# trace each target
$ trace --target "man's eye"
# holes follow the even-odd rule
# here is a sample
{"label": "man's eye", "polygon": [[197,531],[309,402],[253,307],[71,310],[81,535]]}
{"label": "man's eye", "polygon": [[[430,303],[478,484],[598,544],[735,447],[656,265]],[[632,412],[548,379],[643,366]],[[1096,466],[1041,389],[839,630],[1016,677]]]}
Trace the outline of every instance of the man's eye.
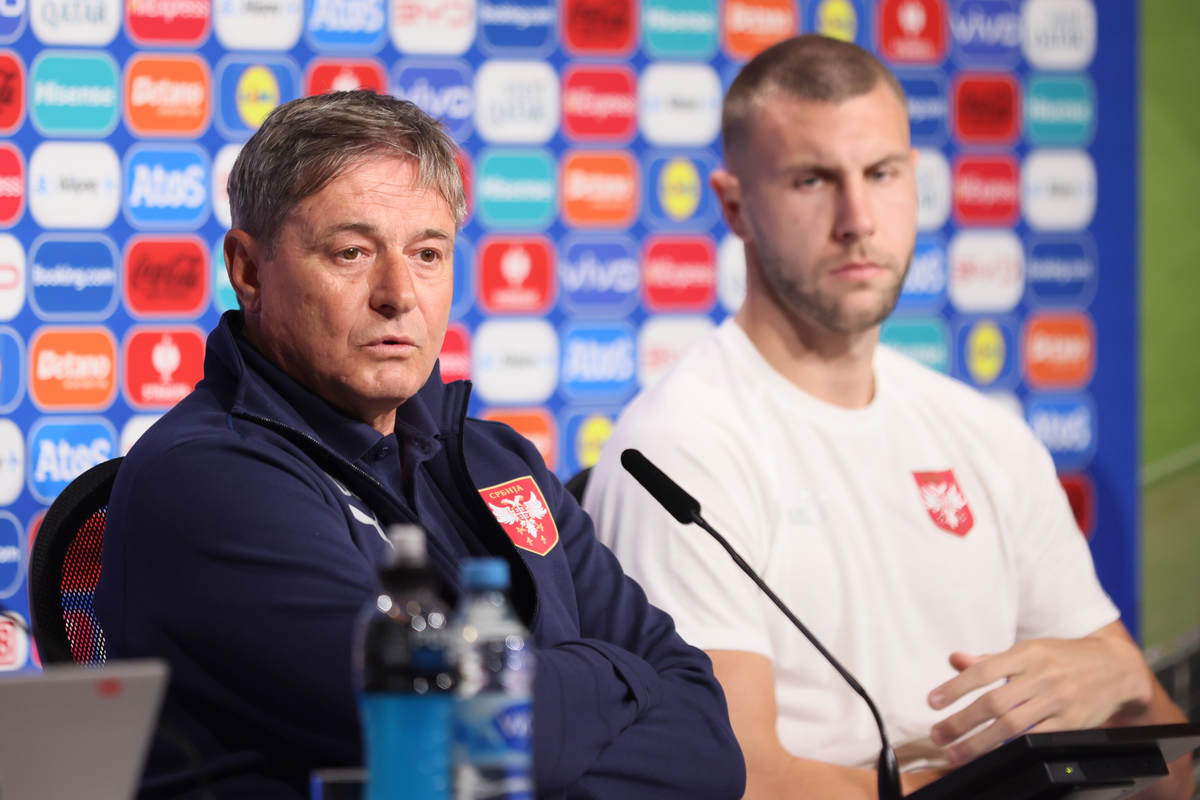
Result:
{"label": "man's eye", "polygon": [[822,178],[815,176],[807,176],[794,179],[793,184],[793,188],[814,188],[820,186],[822,182]]}
{"label": "man's eye", "polygon": [[436,250],[427,248],[420,251],[418,255],[421,261],[425,263],[432,263],[436,262],[440,254]]}
{"label": "man's eye", "polygon": [[338,253],[339,257],[345,260],[356,260],[362,256],[362,251],[356,247],[351,247],[343,250]]}

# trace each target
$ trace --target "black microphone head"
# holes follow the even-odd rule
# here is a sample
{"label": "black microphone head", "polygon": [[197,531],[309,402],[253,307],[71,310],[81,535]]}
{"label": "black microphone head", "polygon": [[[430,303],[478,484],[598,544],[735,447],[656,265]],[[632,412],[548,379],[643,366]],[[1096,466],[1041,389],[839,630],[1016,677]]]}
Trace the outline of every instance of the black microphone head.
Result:
{"label": "black microphone head", "polygon": [[622,466],[681,524],[689,524],[693,522],[693,513],[700,514],[700,504],[676,483],[635,449],[625,449],[621,455]]}

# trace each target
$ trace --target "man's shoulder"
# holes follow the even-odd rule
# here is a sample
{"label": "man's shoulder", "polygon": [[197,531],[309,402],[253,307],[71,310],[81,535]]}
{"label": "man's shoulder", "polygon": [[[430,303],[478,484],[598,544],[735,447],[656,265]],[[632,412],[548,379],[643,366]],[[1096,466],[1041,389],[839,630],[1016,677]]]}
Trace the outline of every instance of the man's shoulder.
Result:
{"label": "man's shoulder", "polygon": [[984,420],[994,424],[998,418],[1004,426],[1013,425],[1024,427],[1018,416],[1007,412],[998,396],[991,397],[955,378],[933,369],[886,345],[879,345],[875,360],[876,373],[887,383],[887,389],[905,402],[919,404],[954,416]]}

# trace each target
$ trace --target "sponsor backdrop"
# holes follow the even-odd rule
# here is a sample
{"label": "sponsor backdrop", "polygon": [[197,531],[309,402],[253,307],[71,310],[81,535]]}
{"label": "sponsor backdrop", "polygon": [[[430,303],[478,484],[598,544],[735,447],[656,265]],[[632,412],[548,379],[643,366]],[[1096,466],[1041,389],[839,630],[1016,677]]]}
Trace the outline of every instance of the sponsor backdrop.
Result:
{"label": "sponsor backdrop", "polygon": [[[798,31],[816,31],[861,43],[894,68],[908,91],[914,141],[919,149],[920,237],[900,307],[883,331],[885,342],[996,397],[998,414],[1021,413],[1053,454],[1106,586],[1132,628],[1137,622],[1134,118],[1134,11],[1119,0],[0,0],[0,449],[0,602],[27,616],[26,557],[44,508],[70,480],[94,464],[125,452],[147,426],[191,389],[201,375],[205,334],[234,302],[219,252],[229,216],[224,184],[239,147],[277,104],[310,93],[363,86],[409,98],[443,120],[461,146],[473,205],[455,252],[455,297],[442,374],[475,381],[474,413],[510,423],[534,441],[562,477],[593,463],[622,404],[661,376],[684,350],[738,307],[744,290],[744,260],[707,187],[718,163],[721,95],[743,62],[766,46]],[[35,656],[14,626],[0,621],[0,670],[33,669]]]}

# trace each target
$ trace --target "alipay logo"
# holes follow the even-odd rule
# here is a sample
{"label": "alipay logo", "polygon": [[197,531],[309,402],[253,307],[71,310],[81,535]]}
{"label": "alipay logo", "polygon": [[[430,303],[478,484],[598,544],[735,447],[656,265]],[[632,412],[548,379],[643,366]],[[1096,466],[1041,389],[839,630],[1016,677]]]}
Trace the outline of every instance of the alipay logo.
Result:
{"label": "alipay logo", "polygon": [[119,29],[122,17],[120,0],[29,0],[31,7],[31,25],[36,36],[45,45],[104,46],[113,41]]}
{"label": "alipay logo", "polygon": [[625,316],[637,305],[640,276],[636,245],[630,238],[622,236],[588,235],[569,236],[561,246],[558,268],[560,289],[564,304],[575,314]]}
{"label": "alipay logo", "polygon": [[949,371],[949,338],[945,324],[939,317],[891,317],[881,325],[880,342],[904,354],[927,367],[945,373]]}
{"label": "alipay logo", "polygon": [[376,52],[384,43],[386,14],[383,0],[310,0],[306,29],[306,37],[314,50],[321,51],[337,50],[344,51]]}
{"label": "alipay logo", "polygon": [[1095,403],[1087,393],[1065,394],[1030,395],[1027,403],[1026,420],[1037,437],[1050,452],[1058,470],[1077,470],[1086,467],[1095,453],[1098,428]]}
{"label": "alipay logo", "polygon": [[946,302],[947,272],[947,255],[946,246],[941,237],[932,235],[922,235],[917,238],[913,254],[898,302],[897,308],[918,308],[932,310],[940,309]]}
{"label": "alipay logo", "polygon": [[1027,300],[1042,306],[1060,306],[1085,307],[1092,301],[1096,293],[1098,256],[1095,244],[1087,234],[1047,236],[1034,238],[1030,244],[1026,268]]}
{"label": "alipay logo", "polygon": [[104,53],[72,53],[64,51],[44,51],[35,59],[30,71],[31,100],[30,105],[31,120],[39,132],[46,136],[103,137],[113,130],[119,117],[118,86],[118,69],[112,58]]}
{"label": "alipay logo", "polygon": [[657,63],[648,67],[641,75],[639,90],[639,111],[641,131],[648,141],[656,145],[706,146],[713,142],[719,134],[722,92],[719,79],[715,71],[707,64],[681,64]]}
{"label": "alipay logo", "polygon": [[514,56],[537,57],[548,55],[555,47],[558,15],[556,3],[550,0],[480,0],[478,7],[479,42],[482,50],[491,56]]}
{"label": "alipay logo", "polygon": [[120,207],[120,164],[112,147],[104,142],[62,142],[48,141],[39,145],[29,160],[29,208],[36,222],[46,229],[103,229],[112,224]]}
{"label": "alipay logo", "polygon": [[642,31],[644,46],[651,56],[658,59],[707,59],[716,51],[718,40],[718,16],[716,0],[646,0],[642,5]]}
{"label": "alipay logo", "polygon": [[1026,222],[1033,228],[1043,230],[1082,230],[1090,224],[1095,213],[1097,197],[1097,177],[1095,165],[1090,155],[1084,150],[1045,150],[1032,150],[1021,167],[1022,207]]}
{"label": "alipay logo", "polygon": [[45,417],[34,423],[29,434],[29,447],[26,460],[29,467],[29,488],[35,499],[46,504],[50,504],[69,483],[94,466],[116,456],[116,432],[110,422],[102,417]]}
{"label": "alipay logo", "polygon": [[958,0],[951,14],[950,25],[956,61],[969,65],[1013,65],[1019,60],[1021,41],[1021,20],[1013,0]]}
{"label": "alipay logo", "polygon": [[197,228],[206,220],[209,210],[208,179],[209,165],[207,156],[200,148],[188,145],[172,146],[149,145],[135,146],[127,154],[125,168],[126,185],[125,212],[133,227],[143,229],[174,229],[189,230]]}
{"label": "alipay logo", "polygon": [[459,142],[465,141],[472,133],[475,99],[471,69],[467,63],[457,60],[441,61],[419,61],[399,62],[395,67],[391,94],[414,103],[431,116],[441,121],[451,135]]}
{"label": "alipay logo", "polygon": [[630,396],[636,389],[636,352],[633,328],[624,322],[577,322],[567,327],[563,337],[560,385],[563,392],[572,399],[606,399],[618,401]]}
{"label": "alipay logo", "polygon": [[1095,89],[1089,77],[1081,74],[1064,76],[1036,75],[1029,81],[1025,106],[1026,131],[1034,145],[1048,146],[1086,146],[1091,140],[1094,133],[1096,120],[1096,104]]}
{"label": "alipay logo", "polygon": [[511,230],[543,230],[554,220],[556,209],[556,163],[549,153],[541,150],[495,150],[483,154],[479,161],[476,193],[479,216],[489,228]]}
{"label": "alipay logo", "polygon": [[947,137],[947,119],[948,101],[946,81],[941,73],[930,72],[900,76],[900,81],[906,95],[909,114],[911,135],[915,143],[941,145]]}
{"label": "alipay logo", "polygon": [[558,383],[559,341],[557,333],[548,322],[538,319],[491,319],[482,323],[476,332],[473,344],[473,381],[481,399],[488,403],[509,404],[543,403],[551,397]]}
{"label": "alipay logo", "polygon": [[304,0],[213,0],[214,27],[218,41],[228,50],[286,51],[295,46],[299,39],[304,25]]}
{"label": "alipay logo", "polygon": [[104,235],[62,234],[40,236],[31,247],[28,281],[31,307],[40,318],[53,321],[99,321],[107,318],[115,307],[117,300],[117,273],[118,255],[115,245]]}
{"label": "alipay logo", "polygon": [[27,0],[0,0],[0,44],[6,44],[17,40],[24,30],[27,20],[27,13],[28,7]]}

